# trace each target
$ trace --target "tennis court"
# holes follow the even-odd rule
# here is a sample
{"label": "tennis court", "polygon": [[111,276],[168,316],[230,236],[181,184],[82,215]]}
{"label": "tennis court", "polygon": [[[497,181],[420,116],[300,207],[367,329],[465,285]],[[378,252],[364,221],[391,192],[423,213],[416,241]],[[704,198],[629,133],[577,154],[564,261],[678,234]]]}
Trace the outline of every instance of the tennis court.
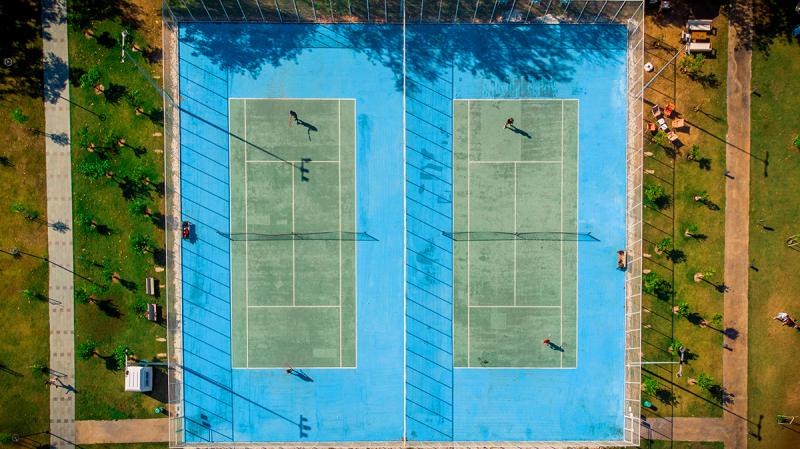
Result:
{"label": "tennis court", "polygon": [[[624,25],[542,24],[204,23],[180,24],[179,51],[181,220],[191,221],[196,239],[183,239],[178,270],[182,376],[178,439],[190,445],[323,445],[327,447],[440,445],[529,446],[536,442],[622,442],[625,432],[625,273],[616,269],[616,251],[626,248],[626,105],[628,54]],[[514,129],[503,126],[513,116]]]}
{"label": "tennis court", "polygon": [[[453,160],[454,179],[453,226],[454,248],[454,363],[455,367],[574,368],[577,362],[577,322],[578,100],[455,100],[454,105],[454,137]],[[508,118],[514,118],[514,125],[504,126]]]}
{"label": "tennis court", "polygon": [[[233,366],[237,368],[273,368],[354,367],[356,363],[356,296],[355,181],[355,101],[346,99],[230,99],[231,241],[232,289],[231,294],[233,321],[241,324],[232,328]],[[289,116],[291,110],[297,114],[297,120]]]}

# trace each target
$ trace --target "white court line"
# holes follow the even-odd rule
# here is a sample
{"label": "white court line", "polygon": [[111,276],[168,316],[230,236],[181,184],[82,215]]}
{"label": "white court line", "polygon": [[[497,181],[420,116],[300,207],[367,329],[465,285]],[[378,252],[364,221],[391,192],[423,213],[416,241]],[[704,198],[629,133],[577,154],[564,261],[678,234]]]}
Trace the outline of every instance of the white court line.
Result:
{"label": "white court line", "polygon": [[[471,344],[470,319],[471,297],[470,270],[470,241],[468,238],[467,243],[467,320],[467,367],[471,366]],[[467,126],[467,161],[470,162],[471,128],[471,102],[467,100],[467,117],[468,121]],[[471,232],[470,223],[470,182],[470,165],[468,162],[467,167],[467,232]]]}
{"label": "white court line", "polygon": [[[295,305],[296,303],[296,277],[295,260],[296,256],[295,249],[295,239],[292,239],[292,304]],[[292,223],[292,234],[296,233],[295,232],[295,170],[293,167],[290,171],[292,175],[291,177],[292,199],[291,221]]]}
{"label": "white court line", "polygon": [[[512,242],[513,246],[513,305],[517,306],[517,241],[515,238]],[[517,163],[515,162],[513,166],[514,169],[513,174],[514,189],[513,204],[513,231],[516,235],[517,229]]]}
{"label": "white court line", "polygon": [[[356,232],[358,230],[357,185],[357,113],[356,108],[357,104],[354,98],[352,99],[353,105],[353,126],[352,130],[353,138],[353,184],[354,189],[353,194],[353,214],[354,220],[353,225]],[[358,298],[357,275],[358,260],[357,255],[358,242],[354,242],[353,247],[354,254],[353,271],[353,293],[354,323],[354,367],[357,368],[358,364]],[[405,160],[403,167],[405,172]],[[405,194],[403,200],[405,205]],[[405,278],[404,280],[404,290],[405,288]],[[404,241],[405,239],[405,231],[404,233]],[[405,183],[403,183],[405,189]]]}
{"label": "white court line", "polygon": [[[338,211],[339,233],[339,298],[339,355],[340,357],[339,364],[342,368],[343,360],[343,342],[342,333],[343,329],[342,320],[342,264],[342,222],[341,205],[342,201],[341,188],[341,163],[339,163],[337,167],[338,171]],[[338,134],[338,158],[341,162],[341,101],[337,101],[338,113],[338,126],[337,130]]]}
{"label": "white court line", "polygon": [[[580,205],[579,201],[580,171],[580,140],[579,136],[580,128],[580,117],[579,113],[580,107],[580,102],[576,102],[576,116],[575,131],[576,135],[575,150],[576,160],[575,164],[576,184],[576,198],[575,209],[576,213],[575,222],[575,229],[577,232],[579,225],[579,217]],[[578,365],[578,322],[579,312],[578,305],[579,272],[579,245],[576,241],[575,246],[575,296],[575,339],[573,344],[575,347],[575,369]]]}
{"label": "white court line", "polygon": [[[562,238],[560,242],[561,251],[560,249],[560,299],[562,309],[560,315],[560,336],[559,343],[563,345],[563,272],[563,258],[564,242]],[[561,164],[560,197],[560,230],[563,235],[564,228],[563,224],[564,218],[564,195],[563,191],[564,183],[564,164]],[[564,144],[563,140],[564,132],[564,103],[562,100],[561,107],[561,159],[564,160]],[[561,367],[563,367],[563,350],[560,354],[560,359]]]}
{"label": "white court line", "polygon": [[248,308],[339,308],[339,305],[249,305]]}
{"label": "white court line", "polygon": [[[245,311],[246,331],[246,366],[249,366],[249,281],[249,241],[245,240],[245,245],[245,291],[246,307]],[[245,204],[245,232],[248,232],[248,195],[247,158],[247,147],[248,143],[247,136],[247,100],[245,99],[243,103],[244,117],[244,168],[245,174],[244,178],[245,184],[245,190],[244,194]]]}
{"label": "white court line", "polygon": [[314,160],[307,162],[298,160],[296,161],[292,160],[286,161],[288,160],[248,160],[247,163],[275,163],[279,164],[290,163],[294,163],[298,164],[303,163],[313,164],[322,163],[339,163],[339,161],[329,160],[318,161]]}
{"label": "white court line", "polygon": [[529,101],[551,101],[555,102],[560,101],[562,102],[567,101],[580,101],[576,98],[511,98],[460,98],[456,101],[479,102],[483,101],[488,102],[510,102],[514,101],[518,102]]}
{"label": "white court line", "polygon": [[493,160],[483,160],[469,161],[470,164],[532,164],[548,164],[552,163],[554,164],[563,163],[563,159],[561,160],[546,160],[524,161],[515,161],[511,160],[507,161]]}
{"label": "white court line", "polygon": [[471,308],[524,308],[522,309],[531,308],[556,308],[561,309],[562,305],[503,305],[472,305]]}
{"label": "white court line", "polygon": [[351,97],[338,97],[316,98],[307,97],[299,98],[289,98],[283,97],[277,98],[259,97],[261,98],[245,97],[229,97],[230,100],[252,100],[259,101],[263,100],[276,101],[283,101],[302,102],[306,101],[329,100],[351,100],[355,101],[355,98]]}

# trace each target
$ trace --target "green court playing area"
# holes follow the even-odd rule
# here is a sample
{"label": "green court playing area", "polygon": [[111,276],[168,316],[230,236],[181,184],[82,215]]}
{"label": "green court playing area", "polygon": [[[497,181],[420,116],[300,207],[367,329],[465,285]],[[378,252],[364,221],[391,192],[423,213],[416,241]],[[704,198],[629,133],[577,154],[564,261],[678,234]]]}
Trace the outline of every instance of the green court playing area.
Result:
{"label": "green court playing area", "polygon": [[[454,362],[456,367],[572,368],[577,367],[577,256],[578,166],[578,100],[455,100],[453,107],[454,133],[453,169],[454,305]],[[508,117],[514,118],[514,128],[503,129]],[[525,235],[539,235],[543,238],[524,238]],[[544,345],[543,339],[550,339],[552,346]]]}
{"label": "green court playing area", "polygon": [[[333,367],[356,367],[356,240],[345,237],[356,232],[355,201],[355,101],[350,99],[230,99],[230,187],[232,292],[232,355],[234,368]],[[300,124],[290,120],[289,110],[297,112]]]}

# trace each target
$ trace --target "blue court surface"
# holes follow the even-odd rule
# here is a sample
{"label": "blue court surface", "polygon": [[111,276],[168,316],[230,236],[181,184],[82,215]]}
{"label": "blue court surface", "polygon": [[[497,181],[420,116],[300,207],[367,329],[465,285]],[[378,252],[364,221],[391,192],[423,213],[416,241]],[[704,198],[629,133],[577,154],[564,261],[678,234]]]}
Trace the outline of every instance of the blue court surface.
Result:
{"label": "blue court surface", "polygon": [[[184,438],[187,443],[267,442],[428,441],[590,441],[623,439],[624,274],[616,269],[616,251],[625,247],[626,167],[626,29],[616,25],[459,25],[257,24],[205,24],[182,24],[180,31],[181,177],[182,215],[195,225],[196,239],[182,242],[184,401]],[[573,367],[549,368],[455,367],[453,353],[453,241],[443,233],[453,230],[453,103],[461,99],[566,99],[578,101],[578,230],[597,239],[578,242],[577,356]],[[372,239],[356,241],[356,367],[303,369],[291,374],[282,368],[233,368],[232,329],[247,325],[231,319],[231,279],[238,274],[231,268],[231,187],[243,181],[230,177],[230,141],[240,139],[229,113],[230,99],[355,99],[355,232],[368,233]],[[312,161],[309,182],[315,181]]]}

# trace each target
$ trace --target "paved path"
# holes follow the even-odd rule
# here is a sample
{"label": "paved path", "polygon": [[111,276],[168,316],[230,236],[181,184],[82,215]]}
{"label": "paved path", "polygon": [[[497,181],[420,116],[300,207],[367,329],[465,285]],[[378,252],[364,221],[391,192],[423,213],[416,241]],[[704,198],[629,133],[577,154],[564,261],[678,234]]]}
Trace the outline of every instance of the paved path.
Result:
{"label": "paved path", "polygon": [[652,418],[647,420],[647,425],[642,427],[642,437],[651,440],[690,441],[706,441],[710,442],[719,441],[724,441],[726,432],[722,418],[689,418],[677,417],[675,418]]}
{"label": "paved path", "polygon": [[156,418],[154,419],[135,419],[111,421],[97,421],[91,420],[75,422],[76,434],[76,444],[136,443],[153,442],[166,442],[169,434],[169,418]]}
{"label": "paved path", "polygon": [[750,0],[737,0],[733,3],[730,16],[734,26],[730,26],[728,50],[727,97],[727,115],[728,127],[726,151],[727,169],[731,176],[726,181],[725,236],[725,285],[729,288],[724,297],[724,309],[725,329],[732,328],[739,332],[735,339],[726,338],[726,342],[732,347],[732,351],[723,350],[723,384],[732,401],[726,408],[723,417],[726,430],[725,449],[746,449],[748,434],[747,382],[748,378],[748,281],[750,261],[749,256],[750,119],[751,69],[750,28],[752,9]]}
{"label": "paved path", "polygon": [[58,376],[59,382],[50,387],[50,422],[51,446],[57,448],[73,447],[75,439],[75,394],[65,387],[74,385],[74,326],[73,273],[71,162],[69,145],[70,121],[68,78],[68,56],[66,6],[63,0],[42,0],[45,112],[47,196],[48,243],[49,271],[49,297],[53,299],[49,307],[50,341],[50,353],[49,366],[54,375]]}
{"label": "paved path", "polygon": [[725,407],[722,418],[681,418],[648,420],[649,428],[643,427],[643,435],[656,439],[679,441],[723,441],[726,449],[747,449],[748,435],[747,382],[748,378],[748,289],[749,263],[749,217],[751,65],[750,28],[752,9],[751,0],[735,0],[729,16],[731,25],[729,33],[727,83],[727,113],[728,131],[726,139],[726,167],[731,177],[726,177],[725,240],[725,284],[728,288],[724,296],[724,311],[725,329],[732,328],[738,332],[736,338],[724,338],[733,351],[723,350],[723,385],[731,400]]}

